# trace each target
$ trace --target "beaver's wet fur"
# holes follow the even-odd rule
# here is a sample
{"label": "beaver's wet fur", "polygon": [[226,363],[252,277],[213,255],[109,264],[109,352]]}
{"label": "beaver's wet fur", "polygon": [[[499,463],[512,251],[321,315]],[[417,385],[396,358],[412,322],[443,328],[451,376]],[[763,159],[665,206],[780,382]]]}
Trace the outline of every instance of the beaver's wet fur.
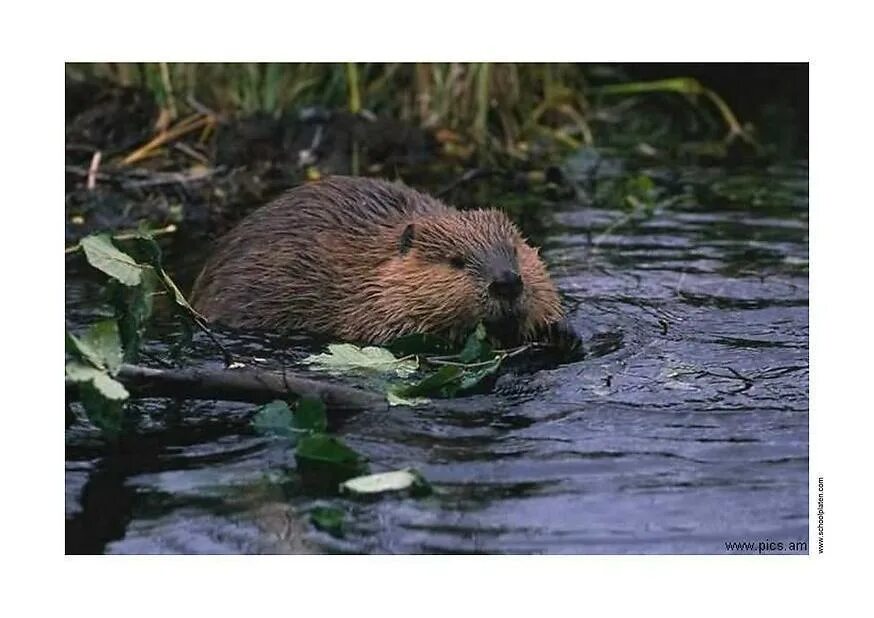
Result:
{"label": "beaver's wet fur", "polygon": [[191,303],[209,320],[236,327],[275,331],[307,331],[350,341],[383,344],[400,336],[417,333],[435,334],[457,341],[481,321],[505,340],[529,341],[562,320],[563,312],[557,291],[535,249],[528,244],[505,214],[496,210],[459,211],[430,196],[400,184],[380,180],[337,176],[296,187],[252,213],[221,239],[195,282]]}

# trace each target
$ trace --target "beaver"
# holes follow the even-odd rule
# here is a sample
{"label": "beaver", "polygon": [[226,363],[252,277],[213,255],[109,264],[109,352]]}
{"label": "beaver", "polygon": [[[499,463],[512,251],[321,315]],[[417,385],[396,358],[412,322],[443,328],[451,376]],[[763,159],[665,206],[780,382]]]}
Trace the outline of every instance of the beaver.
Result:
{"label": "beaver", "polygon": [[399,183],[358,177],[334,176],[293,188],[247,216],[219,242],[194,283],[192,305],[209,320],[235,327],[282,332],[305,331],[362,343],[383,344],[405,335],[426,333],[457,342],[481,322],[502,341],[529,341],[564,319],[558,292],[536,250],[530,246],[507,216],[499,210],[457,210],[439,200]]}

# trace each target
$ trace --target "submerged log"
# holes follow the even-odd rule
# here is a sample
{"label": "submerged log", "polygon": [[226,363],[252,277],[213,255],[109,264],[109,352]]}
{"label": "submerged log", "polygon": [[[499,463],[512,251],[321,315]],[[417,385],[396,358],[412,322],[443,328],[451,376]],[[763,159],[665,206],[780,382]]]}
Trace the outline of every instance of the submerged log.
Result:
{"label": "submerged log", "polygon": [[[192,399],[264,403],[278,399],[286,400],[298,397],[317,398],[324,402],[328,410],[341,411],[352,411],[387,407],[386,397],[379,393],[302,377],[290,373],[247,368],[216,369],[204,368],[187,368],[159,369],[127,364],[122,364],[115,379],[123,384],[133,398],[159,398]],[[75,382],[66,380],[66,395],[68,400],[78,400],[78,388]]]}

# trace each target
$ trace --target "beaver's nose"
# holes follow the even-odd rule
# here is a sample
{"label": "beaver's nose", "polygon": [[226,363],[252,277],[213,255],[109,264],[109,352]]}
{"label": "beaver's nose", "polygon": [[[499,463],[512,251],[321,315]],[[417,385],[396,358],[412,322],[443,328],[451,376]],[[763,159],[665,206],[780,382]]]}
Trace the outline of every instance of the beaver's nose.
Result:
{"label": "beaver's nose", "polygon": [[516,298],[521,294],[523,285],[521,277],[517,272],[510,270],[505,270],[497,274],[489,286],[489,292],[492,296],[508,300],[512,300]]}

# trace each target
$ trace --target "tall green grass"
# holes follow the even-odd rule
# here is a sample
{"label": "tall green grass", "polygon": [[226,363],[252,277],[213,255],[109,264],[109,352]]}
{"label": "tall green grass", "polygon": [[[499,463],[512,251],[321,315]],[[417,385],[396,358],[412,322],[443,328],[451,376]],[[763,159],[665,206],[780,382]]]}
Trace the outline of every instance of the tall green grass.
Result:
{"label": "tall green grass", "polygon": [[[288,64],[95,63],[66,66],[68,73],[79,76],[105,78],[119,84],[145,87],[152,91],[158,103],[174,117],[199,104],[225,114],[277,113],[292,107],[315,104],[356,111],[367,109],[379,114],[393,116],[426,128],[440,128],[460,133],[483,145],[513,145],[531,132],[533,112],[541,119],[546,111],[556,112],[554,126],[586,114],[585,81],[581,69],[574,65],[524,64],[403,63]],[[585,141],[588,136],[578,133],[572,139]]]}
{"label": "tall green grass", "polygon": [[[284,110],[307,105],[323,105],[333,109],[345,108],[355,113],[364,109],[429,129],[441,129],[472,143],[484,151],[499,151],[521,157],[528,141],[544,136],[572,148],[592,143],[590,95],[596,92],[589,88],[581,65],[567,64],[411,63],[232,63],[228,64],[188,63],[96,63],[67,65],[67,74],[108,79],[115,83],[148,88],[171,119],[205,107],[225,115],[261,113],[278,114]],[[722,99],[693,80],[681,79],[621,85],[601,90],[600,95],[636,96],[658,91],[700,95],[714,103],[732,134],[743,134],[738,122]]]}

